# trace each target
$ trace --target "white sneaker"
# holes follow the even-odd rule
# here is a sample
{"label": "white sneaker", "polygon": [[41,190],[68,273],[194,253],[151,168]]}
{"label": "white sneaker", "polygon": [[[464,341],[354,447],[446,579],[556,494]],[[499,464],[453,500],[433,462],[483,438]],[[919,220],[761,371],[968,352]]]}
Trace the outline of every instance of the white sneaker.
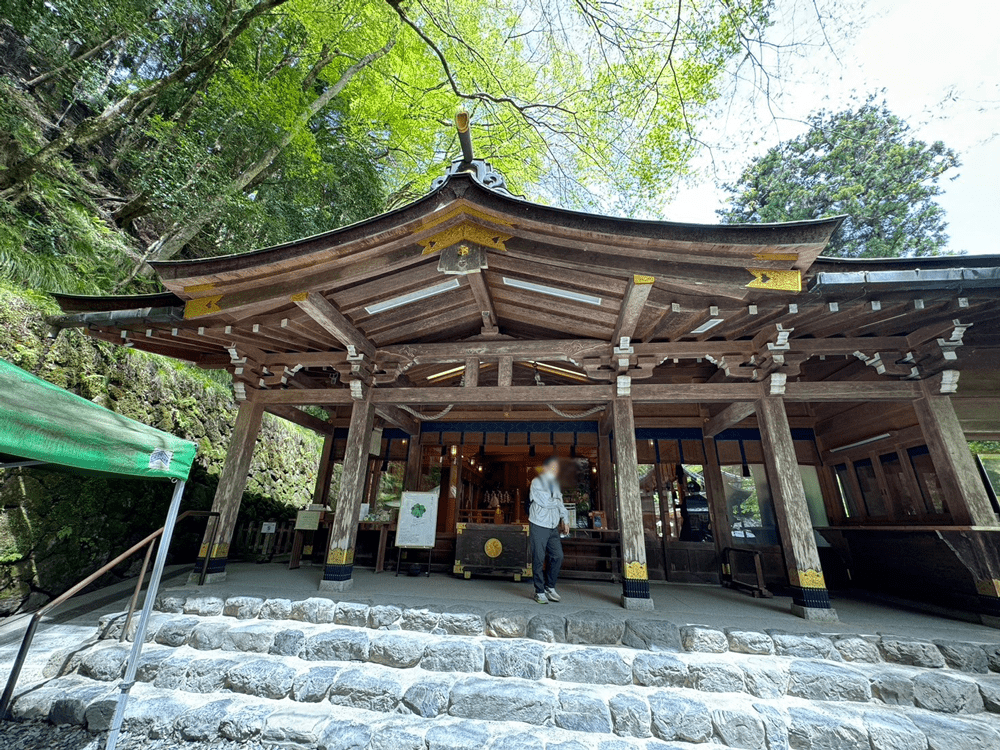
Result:
{"label": "white sneaker", "polygon": [[561,598],[554,588],[545,588],[545,595],[549,601],[556,602],[560,602]]}
{"label": "white sneaker", "polygon": [[549,600],[546,593],[536,593],[535,596],[534,601],[539,604],[546,604]]}

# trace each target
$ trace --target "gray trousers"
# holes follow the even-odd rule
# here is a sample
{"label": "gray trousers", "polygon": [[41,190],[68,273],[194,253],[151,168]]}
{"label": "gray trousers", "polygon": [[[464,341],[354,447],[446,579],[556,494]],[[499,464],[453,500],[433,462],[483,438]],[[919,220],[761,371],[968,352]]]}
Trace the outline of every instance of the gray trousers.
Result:
{"label": "gray trousers", "polygon": [[558,577],[563,561],[563,551],[558,527],[550,529],[530,523],[529,541],[531,550],[533,580],[536,593],[541,593],[547,588],[555,588]]}

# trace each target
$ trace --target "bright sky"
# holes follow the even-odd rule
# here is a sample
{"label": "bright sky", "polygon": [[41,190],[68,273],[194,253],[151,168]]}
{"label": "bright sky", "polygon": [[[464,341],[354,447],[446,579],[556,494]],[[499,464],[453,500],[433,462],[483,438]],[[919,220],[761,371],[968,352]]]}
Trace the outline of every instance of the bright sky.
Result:
{"label": "bright sky", "polygon": [[[711,143],[739,143],[739,149],[716,148],[714,173],[723,180],[733,180],[750,156],[760,153],[781,140],[798,135],[805,128],[796,122],[817,109],[841,110],[850,106],[852,92],[858,100],[881,88],[891,110],[908,121],[918,137],[926,141],[940,140],[960,153],[962,165],[951,182],[945,177],[940,201],[947,211],[951,250],[973,253],[1000,253],[1000,242],[993,227],[1000,212],[1000,32],[1000,4],[976,0],[950,0],[944,4],[927,0],[870,0],[860,5],[865,17],[847,41],[832,40],[836,56],[827,48],[817,48],[787,66],[773,107],[779,119],[774,119],[760,103],[756,107],[756,125],[746,126],[745,108],[736,107],[727,124],[706,139]],[[716,212],[726,195],[716,187],[711,160],[706,155],[700,161],[705,177],[684,189],[664,208],[663,218],[676,221],[717,222]],[[747,132],[757,143],[747,150]],[[731,137],[738,126],[742,137]]]}

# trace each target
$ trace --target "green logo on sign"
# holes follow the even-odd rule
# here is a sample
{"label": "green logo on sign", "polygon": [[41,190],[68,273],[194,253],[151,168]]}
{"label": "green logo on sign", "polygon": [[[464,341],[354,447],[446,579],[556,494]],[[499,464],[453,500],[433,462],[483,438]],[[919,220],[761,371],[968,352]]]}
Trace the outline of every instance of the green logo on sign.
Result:
{"label": "green logo on sign", "polygon": [[421,504],[415,504],[411,509],[412,515],[418,518],[422,517],[426,512],[426,507]]}

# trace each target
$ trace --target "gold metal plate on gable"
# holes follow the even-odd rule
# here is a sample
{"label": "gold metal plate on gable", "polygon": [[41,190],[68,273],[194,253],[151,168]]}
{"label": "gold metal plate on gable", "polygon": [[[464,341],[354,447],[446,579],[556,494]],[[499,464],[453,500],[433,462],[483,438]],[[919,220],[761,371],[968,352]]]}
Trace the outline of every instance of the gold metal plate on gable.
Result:
{"label": "gold metal plate on gable", "polygon": [[745,286],[749,288],[796,292],[800,292],[802,288],[802,281],[801,272],[797,270],[783,270],[752,268],[745,269],[755,277]]}

